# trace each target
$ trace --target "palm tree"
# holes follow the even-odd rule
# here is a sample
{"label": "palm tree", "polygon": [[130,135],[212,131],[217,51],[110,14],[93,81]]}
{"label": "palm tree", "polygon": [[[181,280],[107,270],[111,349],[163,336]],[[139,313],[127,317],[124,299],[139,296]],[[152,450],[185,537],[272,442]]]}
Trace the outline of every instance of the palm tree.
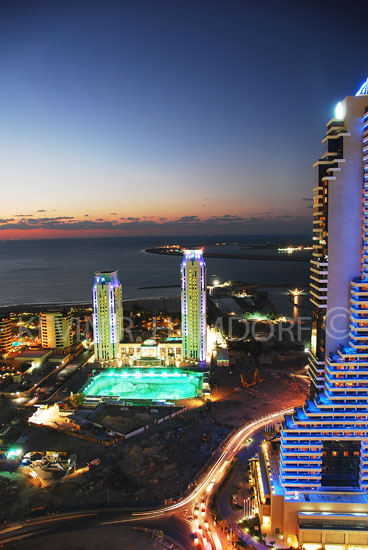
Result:
{"label": "palm tree", "polygon": [[239,536],[233,531],[232,530],[230,537],[230,541],[234,546],[238,543],[239,539]]}
{"label": "palm tree", "polygon": [[223,532],[225,532],[228,527],[228,523],[227,520],[219,520],[218,523],[218,525]]}

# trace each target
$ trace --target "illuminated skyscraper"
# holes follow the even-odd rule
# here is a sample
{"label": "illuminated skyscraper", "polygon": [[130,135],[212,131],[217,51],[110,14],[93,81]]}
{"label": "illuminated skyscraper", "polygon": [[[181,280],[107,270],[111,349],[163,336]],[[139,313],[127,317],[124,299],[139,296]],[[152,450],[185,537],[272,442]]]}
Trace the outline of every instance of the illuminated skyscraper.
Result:
{"label": "illuminated skyscraper", "polygon": [[102,361],[116,359],[119,351],[119,344],[123,335],[123,316],[122,293],[122,287],[118,277],[118,271],[103,271],[95,273],[95,280],[93,288],[93,321],[94,349],[96,359]]}
{"label": "illuminated skyscraper", "polygon": [[262,528],[273,534],[282,534],[284,541],[294,546],[301,545],[308,550],[325,544],[340,550],[360,546],[368,546],[368,91],[368,79],[355,96],[348,96],[337,106],[334,118],[328,122],[322,158],[316,163],[317,179],[314,189],[314,251],[311,263],[311,300],[314,307],[311,343],[311,395],[302,408],[295,409],[292,414],[286,416],[281,429],[280,448],[277,458],[271,445],[266,444],[257,466],[260,476],[257,480]]}
{"label": "illuminated skyscraper", "polygon": [[203,252],[200,248],[199,250],[184,250],[184,255],[181,264],[181,295],[182,353],[183,359],[191,360],[202,362],[206,360],[206,333],[207,329],[206,314],[206,266],[203,257]]}
{"label": "illuminated skyscraper", "polygon": [[325,347],[325,326],[327,303],[328,259],[328,223],[329,189],[334,183],[336,173],[340,172],[343,159],[343,144],[345,135],[344,128],[345,123],[343,119],[332,118],[327,124],[327,132],[323,142],[323,156],[314,164],[315,172],[315,185],[313,191],[313,252],[310,267],[310,288],[311,302],[313,306],[311,347],[309,359],[311,378],[311,398],[315,396],[316,392],[323,390],[323,382]]}
{"label": "illuminated skyscraper", "polygon": [[62,349],[70,347],[73,341],[72,335],[71,316],[69,311],[48,311],[40,314],[40,320],[41,340],[43,348]]}
{"label": "illuminated skyscraper", "polygon": [[12,332],[11,321],[8,316],[2,315],[0,318],[0,357],[5,355],[11,350],[12,344]]}

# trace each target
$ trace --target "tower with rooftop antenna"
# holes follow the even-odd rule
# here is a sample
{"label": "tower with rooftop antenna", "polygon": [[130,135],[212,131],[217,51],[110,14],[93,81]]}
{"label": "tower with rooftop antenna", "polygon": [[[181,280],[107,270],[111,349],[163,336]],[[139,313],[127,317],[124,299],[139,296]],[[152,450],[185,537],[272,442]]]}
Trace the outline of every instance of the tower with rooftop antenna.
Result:
{"label": "tower with rooftop antenna", "polygon": [[313,256],[311,262],[311,300],[313,307],[310,366],[311,395],[304,405],[286,416],[281,428],[279,447],[264,442],[262,455],[257,462],[260,475],[256,482],[259,497],[258,501],[262,528],[271,535],[280,535],[288,545],[312,550],[325,545],[337,550],[368,546],[368,79],[354,96],[348,96],[337,105],[334,117],[328,122],[323,154],[315,165],[317,175],[314,190]]}
{"label": "tower with rooftop antenna", "polygon": [[99,361],[108,361],[117,359],[119,351],[119,344],[123,335],[123,316],[122,293],[122,286],[119,280],[117,271],[112,271],[104,270],[96,273],[92,292],[93,298],[93,330],[95,358]]}
{"label": "tower with rooftop antenna", "polygon": [[181,265],[181,316],[182,338],[182,359],[197,362],[206,362],[206,335],[207,331],[206,310],[206,266],[203,257],[203,249],[195,250],[184,250]]}

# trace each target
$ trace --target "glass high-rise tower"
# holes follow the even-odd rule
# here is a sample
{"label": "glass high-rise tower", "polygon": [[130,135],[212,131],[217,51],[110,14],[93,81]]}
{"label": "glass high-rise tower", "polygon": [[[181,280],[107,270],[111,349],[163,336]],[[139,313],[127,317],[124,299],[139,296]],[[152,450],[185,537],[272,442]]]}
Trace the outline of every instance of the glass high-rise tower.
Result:
{"label": "glass high-rise tower", "polygon": [[189,360],[198,362],[202,362],[206,361],[206,334],[207,330],[206,313],[206,266],[203,257],[203,252],[201,248],[197,250],[184,250],[183,259],[181,263],[181,294],[182,356],[184,360]]}
{"label": "glass high-rise tower", "polygon": [[[281,445],[280,480],[286,492],[333,486],[368,488],[368,454],[365,440],[368,436],[368,182],[368,95],[349,96],[336,107],[336,118],[327,124],[327,135],[323,142],[327,151],[318,163],[318,180],[314,192],[314,212],[315,216],[314,249],[311,275],[312,301],[314,308],[311,348],[312,362],[311,374],[312,398],[287,418],[282,430]],[[332,460],[339,455],[341,460]]]}
{"label": "glass high-rise tower", "polygon": [[257,463],[257,468],[265,474],[258,482],[261,523],[272,534],[280,534],[292,545],[302,544],[307,550],[325,545],[337,550],[368,547],[368,79],[355,96],[349,96],[336,106],[335,117],[327,123],[327,134],[323,140],[324,150],[322,157],[316,164],[316,180],[314,188],[314,248],[311,263],[311,301],[314,307],[312,325],[310,365],[311,389],[310,397],[303,406],[286,417],[281,429],[279,452],[275,453],[275,445],[265,444],[263,452]]}
{"label": "glass high-rise tower", "polygon": [[105,361],[117,359],[119,351],[119,344],[123,335],[123,316],[122,293],[122,286],[119,280],[117,271],[102,271],[96,273],[93,289],[93,325],[94,347],[96,360]]}

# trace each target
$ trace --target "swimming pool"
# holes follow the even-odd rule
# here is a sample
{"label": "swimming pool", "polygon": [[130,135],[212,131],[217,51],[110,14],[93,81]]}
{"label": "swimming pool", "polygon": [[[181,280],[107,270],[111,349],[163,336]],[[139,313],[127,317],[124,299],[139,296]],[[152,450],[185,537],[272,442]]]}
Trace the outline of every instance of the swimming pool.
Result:
{"label": "swimming pool", "polygon": [[84,395],[96,397],[116,396],[122,399],[137,400],[176,400],[192,398],[202,395],[203,385],[203,374],[195,372],[181,372],[167,369],[159,370],[142,371],[142,369],[130,369],[122,370],[114,369],[107,372],[103,372],[96,375],[87,382],[81,391]]}

